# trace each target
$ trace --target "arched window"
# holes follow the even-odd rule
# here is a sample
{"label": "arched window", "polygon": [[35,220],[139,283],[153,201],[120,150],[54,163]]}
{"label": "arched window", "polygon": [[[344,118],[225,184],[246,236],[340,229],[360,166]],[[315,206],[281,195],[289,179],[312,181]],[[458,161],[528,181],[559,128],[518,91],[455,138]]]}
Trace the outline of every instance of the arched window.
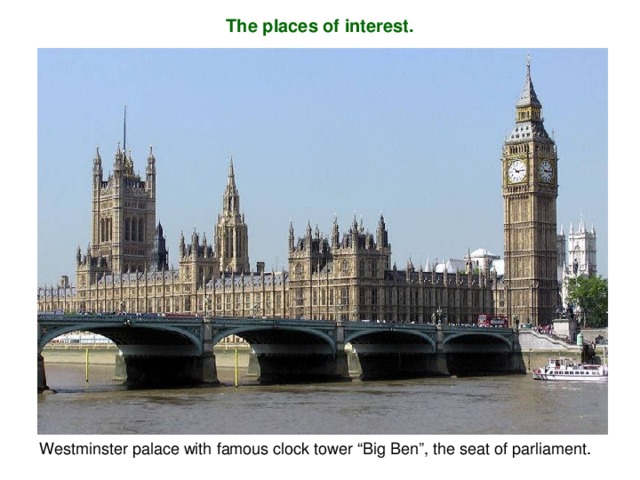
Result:
{"label": "arched window", "polygon": [[297,291],[296,289],[296,306],[303,306],[304,304],[304,292],[302,289],[298,289]]}

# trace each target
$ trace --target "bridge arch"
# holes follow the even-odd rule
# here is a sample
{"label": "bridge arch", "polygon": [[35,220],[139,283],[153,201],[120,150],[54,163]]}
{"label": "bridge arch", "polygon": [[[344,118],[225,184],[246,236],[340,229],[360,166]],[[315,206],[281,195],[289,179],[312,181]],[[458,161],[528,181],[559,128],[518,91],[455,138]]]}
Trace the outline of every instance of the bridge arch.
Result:
{"label": "bridge arch", "polygon": [[65,325],[48,329],[40,335],[38,342],[38,353],[41,353],[46,345],[59,336],[74,332],[89,332],[101,335],[115,343],[118,347],[135,344],[164,344],[171,345],[176,344],[193,346],[194,353],[201,353],[201,339],[192,331],[170,325],[143,325],[133,328],[124,322],[119,326],[102,323],[98,321],[69,325]]}
{"label": "bridge arch", "polygon": [[249,343],[252,347],[260,349],[259,345],[288,345],[290,349],[292,345],[317,346],[329,354],[335,355],[337,352],[334,338],[325,332],[308,328],[288,326],[250,325],[221,329],[212,336],[212,344],[216,346],[223,338],[233,335],[240,337]]}
{"label": "bridge arch", "polygon": [[[415,330],[405,329],[399,330],[389,329],[384,330],[370,331],[359,330],[350,332],[345,335],[344,343],[358,344],[361,343],[369,343],[376,340],[381,341],[392,340],[401,341],[405,341],[402,343],[412,343],[429,345],[434,353],[437,346],[436,340],[428,333]],[[410,340],[417,340],[412,342]]]}
{"label": "bridge arch", "polygon": [[225,337],[232,335],[242,338],[250,344],[252,356],[250,362],[256,362],[259,373],[259,381],[264,384],[269,383],[294,383],[299,382],[336,380],[348,378],[348,366],[344,351],[338,351],[336,324],[325,321],[304,321],[285,319],[255,319],[217,318],[212,324],[211,344],[215,346]]}
{"label": "bridge arch", "polygon": [[344,342],[351,345],[350,360],[351,364],[362,379],[391,378],[402,378],[421,377],[437,370],[436,362],[437,340],[433,331],[425,329],[424,331],[408,328],[404,325],[350,325],[345,327],[345,335]]}
{"label": "bridge arch", "polygon": [[446,370],[452,375],[470,376],[485,375],[493,375],[513,372],[519,367],[518,356],[513,347],[513,332],[509,330],[499,330],[480,328],[467,331],[452,331],[444,332],[442,344],[442,353],[446,366]]}
{"label": "bridge arch", "polygon": [[131,386],[166,386],[208,383],[217,383],[215,368],[211,354],[205,351],[204,334],[201,319],[183,318],[167,321],[161,317],[149,315],[108,315],[88,316],[78,315],[72,316],[44,315],[38,317],[38,391],[47,390],[45,367],[42,349],[55,338],[67,333],[79,331],[89,332],[101,335],[114,342],[122,354],[126,371],[126,385]]}
{"label": "bridge arch", "polygon": [[500,351],[511,351],[513,346],[512,341],[503,334],[489,331],[472,331],[470,332],[458,332],[446,335],[442,342],[444,352],[450,351],[454,349],[453,346],[456,344],[474,344],[488,346],[485,348],[494,348]]}

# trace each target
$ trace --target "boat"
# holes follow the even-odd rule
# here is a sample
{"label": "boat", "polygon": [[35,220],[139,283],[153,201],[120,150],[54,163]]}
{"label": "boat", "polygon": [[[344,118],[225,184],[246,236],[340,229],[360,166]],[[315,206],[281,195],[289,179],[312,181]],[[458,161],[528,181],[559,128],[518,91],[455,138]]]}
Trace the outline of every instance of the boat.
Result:
{"label": "boat", "polygon": [[571,358],[559,357],[561,358],[550,358],[547,365],[541,368],[534,369],[532,372],[533,379],[537,380],[552,381],[608,381],[608,365],[575,363]]}

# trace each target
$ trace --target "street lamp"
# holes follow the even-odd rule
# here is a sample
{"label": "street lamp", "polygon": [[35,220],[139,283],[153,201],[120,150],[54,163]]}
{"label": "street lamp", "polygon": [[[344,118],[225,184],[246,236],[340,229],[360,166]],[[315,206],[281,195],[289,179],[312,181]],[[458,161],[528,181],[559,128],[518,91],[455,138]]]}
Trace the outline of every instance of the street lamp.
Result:
{"label": "street lamp", "polygon": [[207,315],[207,311],[211,311],[211,305],[212,301],[210,297],[205,297],[204,314],[205,318]]}
{"label": "street lamp", "polygon": [[436,311],[437,316],[438,320],[438,325],[442,324],[441,323],[441,320],[442,310],[440,306],[439,305]]}

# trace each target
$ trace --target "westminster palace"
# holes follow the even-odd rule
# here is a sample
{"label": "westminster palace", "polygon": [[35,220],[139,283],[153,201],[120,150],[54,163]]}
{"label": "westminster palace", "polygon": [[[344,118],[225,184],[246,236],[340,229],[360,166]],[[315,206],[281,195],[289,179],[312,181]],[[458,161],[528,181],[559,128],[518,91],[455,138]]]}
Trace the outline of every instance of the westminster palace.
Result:
{"label": "westminster palace", "polygon": [[[328,238],[308,224],[301,226],[298,234],[291,223],[288,234],[288,270],[266,272],[264,262],[257,262],[253,269],[249,261],[249,229],[241,208],[232,157],[229,162],[226,185],[211,244],[195,231],[187,238],[181,233],[177,253],[178,268],[170,268],[165,234],[156,214],[156,178],[159,173],[152,148],[147,154],[144,178],[136,173],[130,153],[118,143],[111,172],[105,177],[100,151],[96,150],[92,167],[91,236],[86,250],[76,249],[76,285],[64,274],[59,285],[38,287],[38,310],[73,312],[129,312],[237,317],[273,317],[353,321],[360,320],[396,322],[473,324],[480,313],[506,316],[510,319],[542,325],[550,323],[561,301],[560,272],[571,271],[560,248],[566,248],[565,234],[557,235],[556,202],[558,191],[558,160],[554,140],[547,134],[527,63],[525,86],[516,105],[515,126],[503,144],[501,172],[504,215],[504,260],[482,249],[465,254],[463,259],[414,267],[410,259],[402,270],[391,262],[392,245],[382,214],[371,232],[355,219],[342,229],[335,218]],[[580,257],[582,267],[590,261],[595,269],[595,230],[589,238],[592,257]]]}

